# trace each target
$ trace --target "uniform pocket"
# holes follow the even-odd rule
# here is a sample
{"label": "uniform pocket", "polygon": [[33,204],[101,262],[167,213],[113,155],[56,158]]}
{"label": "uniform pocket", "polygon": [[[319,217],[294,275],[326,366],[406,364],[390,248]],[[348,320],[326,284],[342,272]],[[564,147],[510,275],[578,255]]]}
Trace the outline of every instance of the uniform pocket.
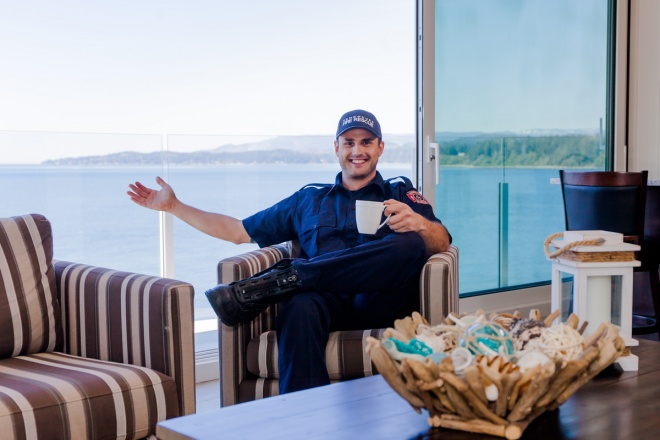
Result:
{"label": "uniform pocket", "polygon": [[301,247],[309,258],[318,254],[317,241],[319,226],[319,215],[306,216],[300,229],[299,239]]}
{"label": "uniform pocket", "polygon": [[313,233],[318,230],[319,226],[319,215],[313,215],[305,218],[302,225],[301,232],[302,235]]}
{"label": "uniform pocket", "polygon": [[320,217],[318,227],[318,233],[316,239],[317,247],[320,253],[324,253],[341,250],[345,249],[347,247],[346,242],[345,231],[341,231],[338,227],[337,217],[334,215],[328,215]]}

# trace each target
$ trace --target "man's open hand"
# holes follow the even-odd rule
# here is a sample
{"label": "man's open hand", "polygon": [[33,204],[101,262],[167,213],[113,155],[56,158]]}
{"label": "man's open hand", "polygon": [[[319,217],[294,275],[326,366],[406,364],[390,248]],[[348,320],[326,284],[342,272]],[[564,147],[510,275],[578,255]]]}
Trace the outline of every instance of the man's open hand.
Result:
{"label": "man's open hand", "polygon": [[161,178],[157,176],[156,181],[161,188],[160,190],[151,189],[136,181],[135,184],[129,184],[130,191],[126,191],[132,201],[141,206],[151,209],[161,211],[170,211],[176,200],[175,194],[172,188]]}

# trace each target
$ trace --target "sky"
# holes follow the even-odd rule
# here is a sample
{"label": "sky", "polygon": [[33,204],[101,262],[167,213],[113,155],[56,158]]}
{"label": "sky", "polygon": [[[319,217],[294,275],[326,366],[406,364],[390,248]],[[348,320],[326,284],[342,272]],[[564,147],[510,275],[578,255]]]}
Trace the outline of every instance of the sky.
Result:
{"label": "sky", "polygon": [[605,117],[607,45],[607,0],[447,0],[436,2],[436,131],[470,131],[476,128],[480,131],[583,130],[598,130],[601,117]]}
{"label": "sky", "polygon": [[[343,112],[360,107],[375,113],[385,133],[409,134],[415,131],[416,44],[415,0],[112,0],[34,0],[30,1],[0,0],[0,164],[28,164],[56,158],[124,151],[154,151],[166,147],[178,152],[208,149],[223,143],[246,142],[271,135],[332,135]],[[604,104],[603,52],[593,49],[593,40],[603,41],[603,0],[451,0],[439,2],[437,40],[436,129],[440,131],[476,131],[597,128]],[[551,14],[546,11],[548,5],[558,5]]]}
{"label": "sky", "polygon": [[[0,0],[0,127],[1,163],[29,163],[56,156],[65,144],[69,157],[81,151],[105,151],[116,143],[123,145],[127,138],[113,133],[141,135],[131,137],[134,149],[150,148],[155,139],[144,134],[218,134],[226,137],[334,133],[339,116],[350,109],[365,108],[375,113],[388,133],[414,133],[415,121],[415,0],[339,0],[312,2],[304,0],[198,0],[28,1]],[[79,136],[60,134],[64,132],[107,134],[95,145],[77,143]],[[60,132],[53,136],[39,136],[39,146],[27,134],[14,132]]]}

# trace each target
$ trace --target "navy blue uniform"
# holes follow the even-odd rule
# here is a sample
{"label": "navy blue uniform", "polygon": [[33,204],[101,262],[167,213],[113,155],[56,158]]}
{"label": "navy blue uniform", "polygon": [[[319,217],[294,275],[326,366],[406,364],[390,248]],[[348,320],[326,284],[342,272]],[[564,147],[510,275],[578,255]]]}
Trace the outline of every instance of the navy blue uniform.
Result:
{"label": "navy blue uniform", "polygon": [[408,178],[398,177],[384,181],[379,172],[367,186],[355,191],[348,190],[341,185],[341,172],[333,184],[310,184],[271,207],[243,220],[243,224],[250,237],[262,247],[292,240],[299,240],[301,252],[293,262],[302,283],[301,291],[285,302],[277,319],[277,332],[279,352],[280,394],[329,383],[324,357],[329,331],[374,328],[392,326],[394,320],[408,315],[418,309],[419,273],[429,256],[422,238],[415,232],[395,233],[386,224],[373,235],[358,234],[355,216],[355,200],[382,201],[392,199],[405,203],[414,211],[429,220],[439,222],[428,203],[415,189]]}

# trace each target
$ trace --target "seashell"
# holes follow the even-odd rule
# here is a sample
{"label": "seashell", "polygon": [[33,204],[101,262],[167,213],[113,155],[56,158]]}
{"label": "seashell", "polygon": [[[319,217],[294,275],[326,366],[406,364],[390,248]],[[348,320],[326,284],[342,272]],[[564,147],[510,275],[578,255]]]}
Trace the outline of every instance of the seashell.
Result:
{"label": "seashell", "polygon": [[445,340],[441,337],[433,335],[425,334],[419,334],[414,338],[422,342],[431,349],[433,353],[443,353],[446,347]]}
{"label": "seashell", "polygon": [[499,396],[499,391],[496,385],[492,383],[490,385],[486,386],[484,390],[486,395],[487,399],[492,402],[497,400]]}
{"label": "seashell", "polygon": [[492,314],[490,318],[491,321],[501,326],[507,330],[511,330],[511,326],[517,319],[513,314],[509,313],[500,313],[498,314]]}
{"label": "seashell", "polygon": [[523,372],[538,365],[542,366],[553,361],[544,353],[538,349],[531,349],[523,352],[516,362],[516,364]]}
{"label": "seashell", "polygon": [[525,350],[527,345],[533,340],[540,337],[546,327],[543,321],[531,319],[520,319],[512,322],[510,332],[515,341],[515,348],[519,351]]}
{"label": "seashell", "polygon": [[454,371],[459,377],[462,377],[464,370],[475,362],[475,359],[473,355],[468,349],[461,347],[456,347],[451,353],[451,357],[453,365]]}

